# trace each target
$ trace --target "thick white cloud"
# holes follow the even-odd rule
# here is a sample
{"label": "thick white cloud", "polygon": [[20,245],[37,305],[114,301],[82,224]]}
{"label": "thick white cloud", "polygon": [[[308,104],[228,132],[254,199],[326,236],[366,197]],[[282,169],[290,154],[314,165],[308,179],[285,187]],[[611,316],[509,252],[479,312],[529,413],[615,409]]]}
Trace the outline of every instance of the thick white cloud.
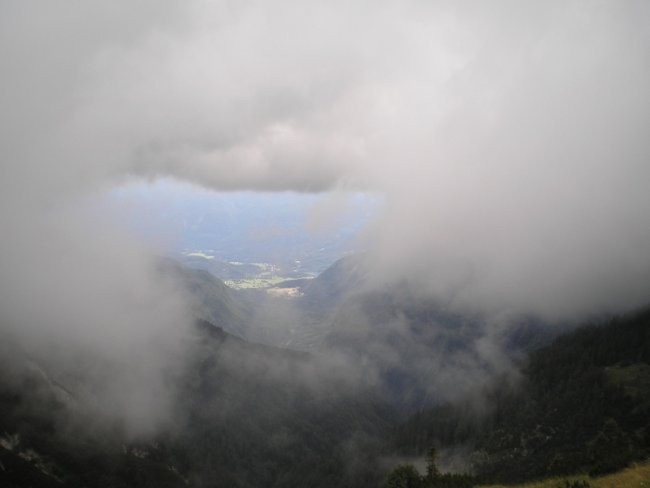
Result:
{"label": "thick white cloud", "polygon": [[[141,2],[4,2],[0,10],[1,113],[0,214],[4,237],[0,250],[5,294],[3,313],[15,320],[32,316],[16,305],[50,293],[63,322],[67,317],[64,304],[80,292],[57,284],[79,282],[87,294],[115,297],[106,307],[124,311],[122,299],[111,293],[124,279],[125,264],[148,284],[145,258],[130,259],[141,251],[128,237],[102,233],[106,223],[68,211],[84,204],[84,195],[129,178],[175,177],[216,189],[325,191],[361,188],[385,194],[385,212],[371,235],[381,272],[392,276],[406,274],[422,280],[423,286],[464,306],[537,312],[554,317],[644,304],[650,295],[650,197],[646,187],[649,175],[650,77],[650,6],[646,1],[612,2],[386,2],[225,1]],[[66,279],[81,253],[90,264]],[[158,315],[137,320],[157,324]]]}

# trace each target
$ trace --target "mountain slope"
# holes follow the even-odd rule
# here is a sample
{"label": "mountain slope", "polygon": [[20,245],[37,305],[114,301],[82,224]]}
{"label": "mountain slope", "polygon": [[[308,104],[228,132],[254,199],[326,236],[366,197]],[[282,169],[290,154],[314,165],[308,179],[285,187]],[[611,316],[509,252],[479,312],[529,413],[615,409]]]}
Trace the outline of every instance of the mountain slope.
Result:
{"label": "mountain slope", "polygon": [[428,297],[408,283],[392,283],[379,287],[370,288],[348,296],[333,316],[329,330],[323,342],[323,351],[344,351],[348,356],[357,358],[369,368],[374,370],[388,397],[401,409],[407,412],[460,397],[511,368],[513,363],[529,350],[549,341],[556,332],[545,324],[527,317],[522,317],[505,322],[493,322],[476,313],[464,313],[440,301]]}
{"label": "mountain slope", "polygon": [[170,259],[159,259],[157,270],[164,279],[172,280],[180,290],[188,299],[193,312],[196,317],[216,325],[231,334],[244,338],[250,336],[250,311],[245,308],[230,288],[222,281],[208,271],[190,268]]}
{"label": "mountain slope", "polygon": [[631,461],[650,457],[650,309],[598,325],[586,327],[560,337],[550,345],[532,353],[524,369],[521,383],[515,387],[506,384],[488,390],[483,397],[478,396],[458,404],[435,408],[415,415],[397,431],[396,442],[402,452],[417,452],[432,444],[451,447],[463,447],[475,471],[486,480],[508,482],[586,471],[595,474],[609,472],[622,467]]}
{"label": "mountain slope", "polygon": [[508,368],[527,351],[549,342],[557,331],[538,321],[524,316],[505,324],[494,324],[477,314],[464,313],[426,296],[413,284],[376,279],[368,269],[365,255],[357,254],[339,260],[313,280],[287,282],[285,286],[300,290],[292,297],[270,295],[264,290],[251,290],[237,294],[245,300],[252,315],[249,337],[257,341],[294,349],[313,351],[330,356],[344,356],[382,387],[385,395],[395,406],[407,412],[457,397],[483,383]]}
{"label": "mountain slope", "polygon": [[137,486],[175,487],[180,486],[277,487],[322,486],[375,486],[381,475],[376,460],[393,419],[391,411],[374,393],[348,377],[350,372],[320,362],[311,355],[248,343],[205,322],[199,322],[187,338],[187,362],[182,371],[173,372],[175,404],[173,422],[158,431],[154,436],[134,437],[117,422],[102,421],[93,416],[93,409],[81,392],[67,384],[66,377],[50,374],[37,359],[21,352],[20,347],[12,347],[4,354],[0,380],[0,463],[0,485],[21,487],[78,486],[96,487]]}

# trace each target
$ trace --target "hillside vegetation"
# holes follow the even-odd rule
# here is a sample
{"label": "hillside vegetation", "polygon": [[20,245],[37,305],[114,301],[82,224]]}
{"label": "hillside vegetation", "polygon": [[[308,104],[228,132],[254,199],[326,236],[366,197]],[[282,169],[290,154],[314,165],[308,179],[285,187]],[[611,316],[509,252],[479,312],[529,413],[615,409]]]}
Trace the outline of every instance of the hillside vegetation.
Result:
{"label": "hillside vegetation", "polygon": [[635,461],[646,459],[650,456],[650,393],[648,372],[650,368],[650,311],[645,311],[614,319],[605,324],[585,327],[557,339],[550,345],[531,354],[523,369],[521,382],[515,385],[505,382],[488,390],[483,397],[473,397],[457,404],[440,406],[417,413],[398,429],[395,436],[395,444],[401,452],[419,456],[431,445],[463,447],[468,454],[468,467],[485,481],[498,482],[514,482],[582,472],[598,475],[616,471]]}
{"label": "hillside vegetation", "polygon": [[606,475],[595,477],[584,475],[550,478],[542,481],[513,485],[482,485],[481,488],[565,488],[567,484],[576,486],[581,483],[589,488],[646,488],[650,486],[650,460],[643,463],[635,464],[618,472]]}

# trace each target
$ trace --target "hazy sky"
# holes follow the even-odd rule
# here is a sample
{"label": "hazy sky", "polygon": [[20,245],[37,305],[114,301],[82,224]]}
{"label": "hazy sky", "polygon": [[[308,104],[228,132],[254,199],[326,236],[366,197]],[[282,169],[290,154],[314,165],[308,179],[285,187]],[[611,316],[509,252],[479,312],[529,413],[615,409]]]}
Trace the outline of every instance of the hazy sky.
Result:
{"label": "hazy sky", "polygon": [[[370,233],[380,275],[420,279],[423,288],[464,307],[535,312],[556,318],[646,304],[650,295],[650,88],[650,3],[646,1],[348,1],[166,1],[7,1],[0,5],[0,227],[4,236],[0,244],[0,306],[5,324],[49,323],[121,344],[135,323],[172,328],[173,317],[182,316],[182,304],[172,313],[151,308],[163,291],[148,275],[149,253],[137,240],[103,217],[103,210],[92,203],[94,194],[136,178],[172,177],[217,190],[372,191],[383,195],[386,209]],[[111,311],[128,321],[118,329],[89,325]],[[85,313],[73,309],[81,300]]]}
{"label": "hazy sky", "polygon": [[299,259],[308,272],[319,272],[347,253],[363,249],[363,243],[357,238],[360,232],[375,216],[381,207],[381,199],[375,194],[344,192],[310,193],[298,192],[241,191],[219,192],[169,179],[162,179],[155,182],[134,182],[120,186],[107,194],[107,205],[114,207],[115,217],[128,224],[135,233],[158,246],[161,252],[175,256],[180,252],[203,251],[221,261],[267,262],[293,265]]}

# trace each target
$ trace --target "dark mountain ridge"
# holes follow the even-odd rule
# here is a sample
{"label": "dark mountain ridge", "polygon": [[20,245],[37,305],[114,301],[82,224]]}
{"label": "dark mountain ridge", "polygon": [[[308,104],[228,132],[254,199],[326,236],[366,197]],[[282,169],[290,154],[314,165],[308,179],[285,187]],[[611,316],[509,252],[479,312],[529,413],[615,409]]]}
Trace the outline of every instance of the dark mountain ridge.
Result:
{"label": "dark mountain ridge", "polygon": [[0,485],[11,487],[85,486],[89,487],[138,486],[174,487],[181,486],[223,486],[238,487],[261,486],[375,486],[381,476],[375,462],[394,416],[380,397],[342,373],[305,353],[251,344],[205,322],[198,322],[187,338],[187,362],[181,371],[172,371],[168,381],[173,381],[174,415],[170,422],[154,434],[134,437],[119,422],[98,418],[83,391],[67,385],[67,378],[47,369],[39,360],[6,341],[0,374]]}

